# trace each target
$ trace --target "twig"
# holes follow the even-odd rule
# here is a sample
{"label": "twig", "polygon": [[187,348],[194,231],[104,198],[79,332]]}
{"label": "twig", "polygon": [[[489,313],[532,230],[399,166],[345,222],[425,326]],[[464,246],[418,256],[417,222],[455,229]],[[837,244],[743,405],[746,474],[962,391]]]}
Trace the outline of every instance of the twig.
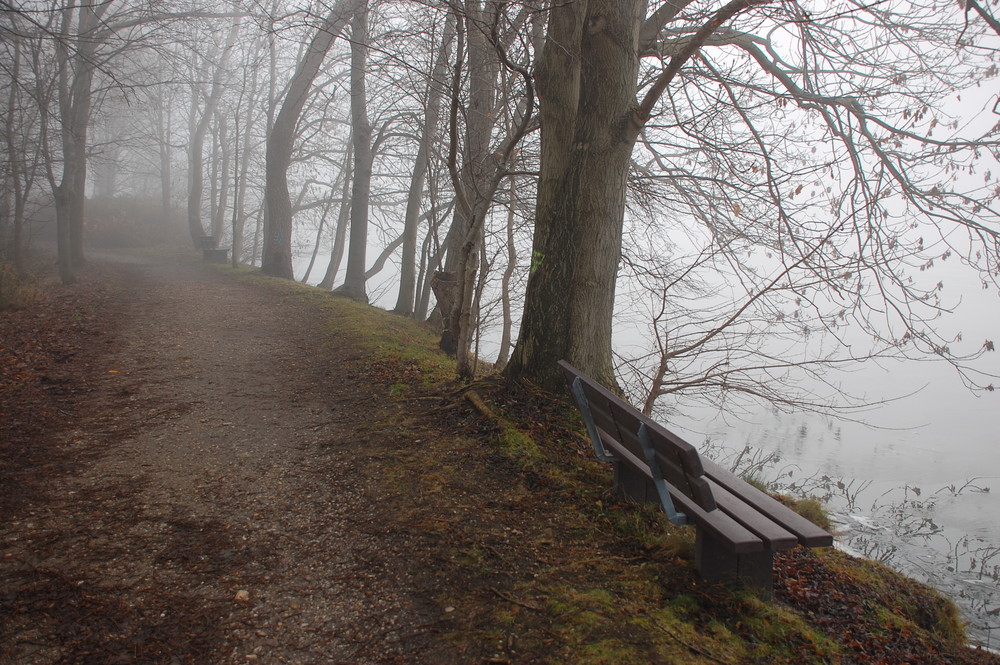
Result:
{"label": "twig", "polygon": [[500,598],[514,604],[536,612],[542,612],[543,608],[527,603],[520,601],[505,594],[493,587],[490,587],[490,591]]}
{"label": "twig", "polygon": [[731,663],[718,658],[709,652],[696,646],[691,644],[680,637],[678,635],[656,620],[650,617],[653,624],[686,648],[693,652],[721,665],[731,665]]}

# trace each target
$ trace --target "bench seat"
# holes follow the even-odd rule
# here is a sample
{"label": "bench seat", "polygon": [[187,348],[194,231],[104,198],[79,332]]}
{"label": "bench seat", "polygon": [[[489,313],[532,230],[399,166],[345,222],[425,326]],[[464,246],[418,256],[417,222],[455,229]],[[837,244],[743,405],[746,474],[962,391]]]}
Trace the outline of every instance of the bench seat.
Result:
{"label": "bench seat", "polygon": [[769,596],[773,582],[773,553],[798,546],[824,547],[833,545],[832,535],[712,461],[701,457],[696,448],[649,418],[583,373],[563,361],[559,365],[566,377],[585,421],[597,457],[614,465],[616,492],[634,500],[660,503],[672,522],[693,524],[696,528],[696,567],[707,578],[737,576],[745,579]]}

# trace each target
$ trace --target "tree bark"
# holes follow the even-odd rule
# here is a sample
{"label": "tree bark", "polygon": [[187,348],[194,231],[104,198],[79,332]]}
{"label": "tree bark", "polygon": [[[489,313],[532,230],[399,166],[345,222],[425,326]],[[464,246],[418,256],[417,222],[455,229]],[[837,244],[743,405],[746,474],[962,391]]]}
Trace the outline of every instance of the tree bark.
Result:
{"label": "tree bark", "polygon": [[[727,21],[741,11],[766,0],[732,0],[715,12],[670,61],[649,87],[641,102],[636,99],[640,44],[643,33],[645,4],[642,0],[589,0],[554,7],[537,75],[542,111],[541,163],[532,259],[520,334],[507,369],[508,379],[527,379],[554,391],[563,385],[556,363],[564,358],[605,385],[614,386],[611,339],[616,279],[620,257],[626,183],[632,151],[639,132],[651,115],[653,107],[682,66]],[[684,6],[683,0],[666,4],[645,23],[647,36],[651,23],[660,26]]]}
{"label": "tree bark", "polygon": [[[95,55],[98,42],[92,35],[111,3],[87,3],[77,7],[72,3],[63,9],[61,33],[57,46],[60,115],[62,130],[63,169],[60,183],[53,188],[57,225],[57,248],[60,279],[65,284],[76,282],[76,269],[84,262],[83,237],[87,167],[87,141],[92,101],[92,86],[95,67]],[[74,14],[78,14],[76,34],[71,36]],[[69,56],[71,43],[73,56]]]}
{"label": "tree bark", "polygon": [[217,113],[216,117],[218,128],[218,144],[220,155],[218,167],[218,174],[215,180],[217,184],[217,194],[215,212],[212,221],[212,236],[218,239],[222,237],[226,210],[229,204],[229,182],[228,175],[231,164],[231,145],[228,139],[227,122],[225,116]]}
{"label": "tree bark", "polygon": [[496,123],[495,109],[496,91],[499,67],[496,51],[484,31],[486,26],[492,25],[494,6],[475,0],[466,0],[463,33],[468,39],[469,97],[462,164],[460,171],[456,163],[458,138],[457,123],[462,52],[458,56],[452,94],[449,165],[456,190],[458,203],[446,241],[447,247],[445,273],[454,276],[455,292],[452,306],[443,311],[445,325],[442,340],[443,349],[446,344],[456,353],[456,370],[460,376],[468,378],[474,373],[471,352],[474,288],[478,255],[481,245],[482,231],[499,179],[500,161],[490,149],[493,130]]}
{"label": "tree bark", "polygon": [[438,203],[438,179],[433,177],[429,181],[428,193],[430,203],[428,232],[425,237],[421,252],[421,262],[417,282],[420,285],[413,318],[422,321],[427,320],[430,303],[431,283],[433,276],[440,266],[442,250],[439,237],[439,230],[441,219],[450,213],[447,209],[439,216],[437,212]]}
{"label": "tree bark", "polygon": [[170,136],[172,129],[172,113],[170,105],[164,103],[163,95],[164,91],[158,90],[153,100],[155,113],[160,170],[159,174],[160,178],[161,212],[165,223],[169,223],[171,217],[172,181]]}
{"label": "tree bark", "polygon": [[313,251],[311,254],[309,263],[300,281],[304,284],[307,284],[312,271],[322,243],[323,233],[328,215],[334,199],[330,198],[325,202],[318,226]]}
{"label": "tree bark", "polygon": [[287,279],[293,279],[291,248],[292,224],[292,209],[288,190],[287,173],[295,143],[297,123],[313,83],[329,50],[358,7],[364,4],[364,0],[338,0],[316,32],[290,83],[283,103],[268,134],[266,153],[265,180],[266,222],[263,237],[262,272]]}
{"label": "tree bark", "polygon": [[341,194],[341,203],[336,224],[334,241],[331,251],[331,255],[325,275],[318,285],[321,289],[331,290],[339,270],[346,244],[346,233],[349,222],[351,206],[350,193],[352,186],[352,175],[349,169],[353,159],[353,149],[351,143],[346,151],[342,167],[343,179]]}
{"label": "tree bark", "polygon": [[[481,2],[468,1],[466,5],[465,23],[469,37],[470,97],[471,108],[468,112],[466,146],[462,167],[464,174],[459,173],[456,162],[457,124],[461,59],[457,59],[450,120],[450,145],[448,164],[456,191],[457,213],[449,236],[447,272],[457,277],[457,290],[442,340],[448,337],[455,340],[456,370],[461,377],[471,378],[475,363],[470,356],[476,318],[474,307],[476,271],[487,216],[500,183],[507,174],[510,161],[516,147],[527,132],[534,113],[534,96],[531,73],[508,58],[504,41],[492,26],[488,35],[486,27],[495,25],[495,12],[503,10],[499,4],[487,3],[485,11]],[[500,64],[519,76],[526,89],[524,109],[513,133],[505,138],[499,146],[490,149],[493,128],[496,123],[496,85]],[[527,16],[526,12],[519,15],[518,24]]]}
{"label": "tree bark", "polygon": [[633,145],[624,132],[636,103],[639,34],[645,3],[640,0],[593,0],[562,5],[552,10],[549,31],[537,73],[542,123],[542,152],[531,265],[520,334],[507,369],[507,377],[528,379],[553,390],[561,384],[556,362],[565,358],[604,384],[614,384],[611,348],[611,332],[616,280],[620,253],[626,179]]}
{"label": "tree bark", "polygon": [[[244,250],[246,215],[245,206],[246,202],[247,180],[252,152],[253,134],[253,115],[257,97],[258,67],[253,68],[250,87],[251,95],[247,105],[245,122],[241,138],[237,140],[234,158],[237,164],[234,168],[234,204],[232,218],[232,230],[231,263],[232,267],[238,267],[241,263]],[[235,134],[240,136],[239,115],[236,119]]]}
{"label": "tree bark", "polygon": [[373,163],[372,144],[372,130],[367,111],[366,73],[368,46],[367,4],[363,3],[357,10],[352,20],[351,63],[351,98],[352,144],[354,152],[354,174],[351,198],[350,225],[350,240],[348,250],[348,261],[344,284],[336,291],[342,295],[364,302],[368,302],[366,290],[366,268],[369,203]]}
{"label": "tree bark", "polygon": [[[13,263],[17,275],[23,275],[24,269],[23,230],[25,199],[29,192],[22,179],[22,169],[26,170],[27,152],[25,146],[18,147],[16,139],[16,124],[19,86],[11,85],[9,91],[7,114],[5,128],[8,168],[7,186],[3,188],[5,200],[0,208],[0,241],[7,242],[6,218],[8,214],[11,228],[9,255]],[[20,74],[21,52],[21,38],[13,34],[13,60],[10,71],[12,81],[17,81]],[[8,195],[13,197],[13,207],[9,203]],[[30,173],[24,173],[25,178],[30,182]]]}
{"label": "tree bark", "polygon": [[494,365],[497,370],[503,370],[506,366],[510,356],[512,331],[513,324],[510,289],[510,284],[516,267],[517,259],[514,241],[515,216],[515,207],[517,203],[516,178],[512,177],[509,180],[509,197],[506,231],[506,247],[507,261],[501,279],[501,294],[502,322],[501,337],[498,355]]}

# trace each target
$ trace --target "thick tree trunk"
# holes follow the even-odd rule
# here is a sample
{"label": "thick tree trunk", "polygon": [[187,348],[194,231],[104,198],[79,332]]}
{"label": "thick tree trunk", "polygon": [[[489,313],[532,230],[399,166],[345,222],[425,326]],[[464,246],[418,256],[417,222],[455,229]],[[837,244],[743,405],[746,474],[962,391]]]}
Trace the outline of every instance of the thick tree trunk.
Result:
{"label": "thick tree trunk", "polygon": [[520,334],[506,373],[510,379],[527,379],[552,390],[561,389],[562,381],[555,363],[564,358],[606,385],[614,385],[611,338],[616,278],[620,256],[626,182],[633,146],[654,105],[685,62],[732,16],[765,0],[732,0],[716,11],[673,57],[649,87],[640,103],[636,98],[640,42],[651,38],[688,3],[684,0],[663,4],[644,24],[645,4],[643,0],[580,0],[553,8],[548,33],[536,76],[542,108],[541,168],[536,205],[536,223],[531,267]]}
{"label": "thick tree trunk", "polygon": [[636,105],[636,85],[638,66],[638,36],[646,4],[640,0],[593,0],[562,5],[552,11],[549,33],[537,74],[542,120],[542,152],[532,259],[520,334],[507,369],[508,377],[527,378],[547,388],[558,389],[562,382],[555,363],[564,358],[607,385],[614,384],[611,348],[612,319],[623,222],[625,186],[633,143],[626,129]]}
{"label": "thick tree trunk", "polygon": [[363,5],[363,0],[338,0],[316,32],[290,83],[283,103],[268,134],[265,171],[266,226],[263,235],[262,271],[268,274],[293,280],[291,249],[292,225],[292,210],[288,189],[287,174],[295,142],[298,120],[313,83],[331,46],[359,6]]}
{"label": "thick tree trunk", "polygon": [[366,276],[367,240],[370,192],[373,163],[371,126],[367,113],[366,73],[368,44],[367,5],[363,4],[352,19],[351,64],[351,97],[352,143],[354,154],[354,168],[350,220],[350,239],[348,251],[348,261],[344,284],[336,291],[340,294],[359,301],[368,302],[366,290]]}
{"label": "thick tree trunk", "polygon": [[[90,36],[108,5],[96,9],[91,4],[80,8],[76,37],[70,38],[69,33],[74,11],[72,6],[65,9],[63,16],[63,41],[59,41],[60,115],[62,127],[63,170],[61,181],[53,190],[57,222],[57,248],[60,279],[64,284],[76,282],[76,270],[83,262],[83,236],[87,158],[87,140],[90,118],[96,41]],[[73,56],[71,60],[67,44],[73,41]]]}

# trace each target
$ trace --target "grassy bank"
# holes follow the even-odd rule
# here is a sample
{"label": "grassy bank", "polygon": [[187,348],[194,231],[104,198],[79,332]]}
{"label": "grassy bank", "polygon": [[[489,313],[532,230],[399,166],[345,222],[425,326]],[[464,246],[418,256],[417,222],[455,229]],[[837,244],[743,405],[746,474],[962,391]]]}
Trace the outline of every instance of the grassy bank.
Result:
{"label": "grassy bank", "polygon": [[610,469],[593,460],[579,418],[565,398],[487,378],[468,386],[454,381],[450,360],[437,351],[434,331],[415,322],[314,289],[240,271],[241,280],[286,293],[289,304],[323,309],[328,345],[350,340],[357,352],[351,363],[367,408],[364,435],[372,442],[372,462],[383,480],[379,500],[412,558],[402,564],[419,571],[419,592],[438,605],[441,618],[427,627],[442,662],[485,663],[786,663],[791,664],[1000,663],[996,656],[964,647],[964,632],[953,604],[938,593],[881,566],[834,551],[796,550],[777,556],[775,598],[766,602],[737,583],[710,583],[700,579],[693,569],[693,529],[671,525],[655,507],[629,504],[612,495]]}

